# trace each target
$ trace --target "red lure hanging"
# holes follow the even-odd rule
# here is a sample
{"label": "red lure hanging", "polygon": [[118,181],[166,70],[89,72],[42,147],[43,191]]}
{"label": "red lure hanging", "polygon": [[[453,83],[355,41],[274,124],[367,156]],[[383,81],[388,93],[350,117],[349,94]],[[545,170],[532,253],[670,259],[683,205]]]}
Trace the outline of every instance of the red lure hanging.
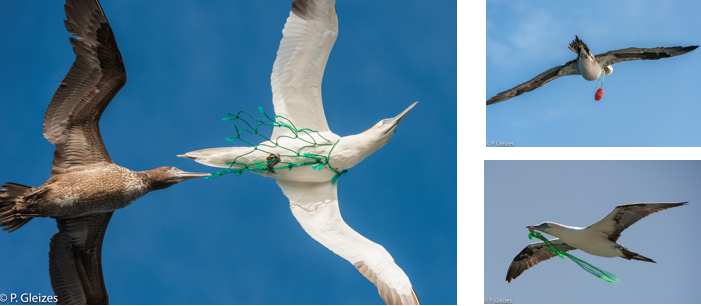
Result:
{"label": "red lure hanging", "polygon": [[598,101],[603,97],[604,92],[602,88],[600,88],[596,91],[595,96],[595,100]]}

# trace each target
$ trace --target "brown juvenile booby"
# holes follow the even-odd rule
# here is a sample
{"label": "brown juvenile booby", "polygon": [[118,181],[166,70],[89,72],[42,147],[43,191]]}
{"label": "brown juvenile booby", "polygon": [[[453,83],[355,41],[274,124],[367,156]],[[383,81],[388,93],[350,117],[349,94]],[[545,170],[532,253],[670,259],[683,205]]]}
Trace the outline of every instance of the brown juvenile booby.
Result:
{"label": "brown juvenile booby", "polygon": [[75,61],[50,102],[43,123],[43,136],[55,145],[51,178],[41,186],[35,188],[13,183],[5,183],[0,189],[0,226],[10,232],[18,229],[35,217],[50,217],[56,220],[59,231],[51,238],[49,257],[49,272],[52,286],[60,304],[108,304],[108,296],[103,279],[101,261],[101,248],[106,229],[114,211],[127,206],[140,197],[151,191],[167,188],[184,180],[206,176],[210,174],[186,172],[173,167],[163,167],[141,172],[135,172],[114,164],[103,143],[99,129],[99,120],[104,110],[126,81],[126,71],[112,31],[98,0],[66,0],[65,11],[67,19],[64,23],[69,33],[79,38],[68,38],[76,55]]}
{"label": "brown juvenile booby", "polygon": [[[565,252],[578,249],[590,254],[607,258],[618,257],[656,263],[651,259],[638,254],[617,243],[621,233],[630,226],[648,215],[667,209],[684,205],[689,202],[679,202],[677,203],[636,203],[617,206],[611,213],[596,223],[586,228],[573,227],[550,222],[546,222],[533,226],[526,226],[530,230],[537,230],[559,238],[549,241],[556,247]],[[519,276],[526,270],[541,262],[557,256],[546,247],[543,241],[527,245],[515,258],[507,271],[506,281],[509,282]]]}
{"label": "brown juvenile booby", "polygon": [[681,55],[695,50],[698,46],[676,47],[636,48],[634,47],[611,51],[594,56],[590,51],[587,45],[576,36],[574,41],[570,43],[568,48],[577,54],[577,59],[568,62],[564,65],[552,68],[542,73],[530,80],[511,89],[498,94],[486,101],[487,105],[494,104],[512,98],[540,87],[557,78],[570,75],[581,75],[586,81],[593,81],[598,79],[602,73],[609,75],[612,73],[613,69],[612,65],[619,62],[635,60],[656,60]]}

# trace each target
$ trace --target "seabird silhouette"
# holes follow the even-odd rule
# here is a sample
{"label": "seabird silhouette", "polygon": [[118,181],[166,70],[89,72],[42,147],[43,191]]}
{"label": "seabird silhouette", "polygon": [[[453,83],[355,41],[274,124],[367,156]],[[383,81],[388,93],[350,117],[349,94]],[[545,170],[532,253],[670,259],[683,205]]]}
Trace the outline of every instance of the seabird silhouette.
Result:
{"label": "seabird silhouette", "polygon": [[[618,257],[656,263],[651,259],[638,254],[617,243],[621,233],[630,226],[648,215],[667,209],[684,205],[689,202],[679,202],[677,203],[636,203],[617,206],[611,213],[596,223],[586,228],[573,227],[550,222],[546,222],[533,226],[526,226],[530,230],[536,230],[560,238],[549,240],[554,246],[565,252],[578,249],[590,254],[607,258]],[[515,258],[507,271],[506,281],[509,282],[519,276],[526,270],[541,262],[557,256],[546,247],[543,241],[527,245]]]}
{"label": "seabird silhouette", "polygon": [[698,46],[676,47],[638,48],[633,47],[629,48],[611,51],[594,56],[590,51],[587,45],[576,36],[574,41],[570,43],[568,48],[577,54],[577,59],[568,62],[564,65],[552,68],[542,73],[530,80],[511,89],[498,94],[486,101],[487,105],[498,103],[536,89],[557,78],[570,75],[581,75],[585,80],[590,81],[597,80],[602,73],[610,75],[614,69],[611,65],[624,61],[639,60],[654,60],[681,55],[695,50]]}
{"label": "seabird silhouette", "polygon": [[103,143],[99,128],[99,119],[109,103],[126,82],[126,71],[111,28],[100,5],[97,0],[66,0],[65,11],[67,19],[64,23],[69,33],[79,38],[68,38],[76,55],[75,61],[51,100],[44,118],[43,136],[56,146],[50,179],[37,188],[8,182],[0,188],[0,226],[10,232],[18,229],[35,217],[50,217],[56,220],[59,231],[51,238],[49,257],[49,272],[52,286],[60,304],[108,304],[108,297],[102,273],[101,248],[106,229],[114,211],[127,206],[140,197],[151,191],[167,188],[182,181],[210,174],[186,172],[173,167],[163,167],[141,172],[135,172],[114,164]]}
{"label": "seabird silhouette", "polygon": [[[418,102],[414,103],[395,117],[382,120],[361,134],[341,137],[331,132],[325,118],[321,96],[321,84],[325,66],[338,33],[338,23],[334,0],[295,0],[285,26],[271,77],[271,83],[275,113],[288,119],[296,126],[316,130],[326,140],[314,139],[321,144],[337,144],[333,146],[311,146],[301,139],[314,142],[301,132],[296,140],[289,129],[275,127],[270,139],[278,142],[279,147],[266,148],[267,153],[247,147],[232,147],[206,149],[178,155],[209,166],[229,168],[227,163],[236,159],[238,163],[251,164],[256,160],[263,161],[273,159],[277,162],[299,162],[297,158],[286,156],[290,152],[280,147],[286,147],[295,150],[305,147],[299,154],[310,153],[327,156],[330,152],[329,162],[335,170],[326,165],[319,171],[306,167],[300,167],[289,170],[264,171],[256,173],[277,179],[278,184],[288,199],[294,216],[310,236],[332,251],[350,262],[369,280],[375,284],[382,299],[388,304],[420,304],[417,295],[408,277],[384,248],[362,236],[347,225],[341,217],[337,194],[337,184],[330,181],[339,173],[352,167],[389,142],[403,118]],[[264,142],[271,147],[276,145]]]}

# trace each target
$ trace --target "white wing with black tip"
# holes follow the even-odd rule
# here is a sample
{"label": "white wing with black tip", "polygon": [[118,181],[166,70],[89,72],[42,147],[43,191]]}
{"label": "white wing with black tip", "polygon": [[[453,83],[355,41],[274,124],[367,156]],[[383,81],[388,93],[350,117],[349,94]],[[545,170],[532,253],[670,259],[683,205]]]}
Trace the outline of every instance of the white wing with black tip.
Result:
{"label": "white wing with black tip", "polygon": [[276,181],[289,200],[292,212],[305,231],[314,239],[333,252],[347,260],[352,264],[369,280],[376,286],[381,297],[388,304],[416,305],[420,304],[415,291],[408,277],[396,263],[390,254],[382,246],[367,239],[348,226],[341,217],[337,195],[337,184],[328,182],[322,183],[296,182],[278,180]]}
{"label": "white wing with black tip", "polygon": [[[288,119],[298,128],[307,128],[322,132],[330,132],[324,112],[321,94],[321,85],[325,67],[332,48],[338,34],[338,23],[334,0],[295,0],[292,5],[292,9],[283,30],[283,36],[279,47],[271,76],[271,83],[275,113]],[[278,136],[291,134],[290,130],[283,128],[274,128],[271,140],[276,140]]]}

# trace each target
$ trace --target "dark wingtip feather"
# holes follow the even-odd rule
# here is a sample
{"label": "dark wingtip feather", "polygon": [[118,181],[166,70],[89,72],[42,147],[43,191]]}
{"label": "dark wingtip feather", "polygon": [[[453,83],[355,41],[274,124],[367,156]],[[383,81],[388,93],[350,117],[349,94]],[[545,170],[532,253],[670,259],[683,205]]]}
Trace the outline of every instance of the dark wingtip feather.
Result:
{"label": "dark wingtip feather", "polygon": [[309,20],[310,18],[308,14],[307,0],[294,0],[292,6],[292,12],[299,17],[305,20]]}
{"label": "dark wingtip feather", "polygon": [[681,50],[685,53],[690,52],[698,48],[698,45],[696,45],[692,46],[685,47]]}

